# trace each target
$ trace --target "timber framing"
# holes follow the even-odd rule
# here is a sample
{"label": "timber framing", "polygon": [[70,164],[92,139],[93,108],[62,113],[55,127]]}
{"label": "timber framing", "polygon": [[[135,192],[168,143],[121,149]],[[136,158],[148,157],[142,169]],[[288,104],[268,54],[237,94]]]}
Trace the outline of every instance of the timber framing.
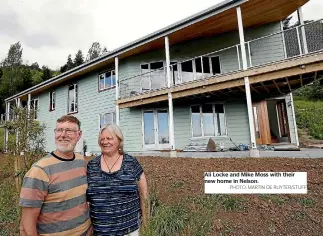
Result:
{"label": "timber framing", "polygon": [[[194,81],[172,87],[146,93],[132,97],[118,100],[117,103],[121,108],[132,107],[159,102],[167,100],[167,93],[172,93],[173,99],[183,98],[195,95],[200,95],[236,88],[239,90],[244,91],[244,78],[249,77],[250,84],[255,93],[269,96],[276,93],[281,94],[289,93],[294,90],[312,82],[317,79],[323,71],[323,51],[315,53],[309,54],[280,61],[271,63],[263,66],[254,67],[244,71],[238,71],[213,77],[206,79]],[[263,91],[268,93],[261,93]]]}

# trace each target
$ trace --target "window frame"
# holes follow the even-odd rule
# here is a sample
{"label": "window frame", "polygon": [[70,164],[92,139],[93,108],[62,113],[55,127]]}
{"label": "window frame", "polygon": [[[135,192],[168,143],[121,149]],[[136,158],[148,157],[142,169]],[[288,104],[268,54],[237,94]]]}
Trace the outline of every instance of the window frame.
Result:
{"label": "window frame", "polygon": [[[73,114],[78,113],[78,87],[77,83],[72,84],[68,85],[68,97],[67,104],[68,114]],[[71,105],[70,100],[70,88],[71,86],[75,87],[73,88],[74,92],[74,111],[70,110],[71,106],[69,105]]]}
{"label": "window frame", "polygon": [[[228,131],[227,126],[226,107],[224,102],[215,102],[217,103],[213,103],[195,104],[190,106],[191,126],[191,139],[211,138],[216,138],[227,137],[227,133]],[[213,123],[214,131],[215,136],[205,136],[204,133],[205,133],[204,130],[202,106],[205,105],[209,105],[211,104],[212,106]],[[216,124],[215,117],[216,114],[220,114],[215,112],[215,105],[219,105],[219,104],[223,106],[224,122],[225,131],[223,135],[217,135],[216,128],[219,129],[218,124]],[[193,106],[197,106],[199,107],[200,121],[201,136],[194,136],[193,129],[193,116],[192,107],[195,107]],[[221,127],[221,122],[220,125]]]}
{"label": "window frame", "polygon": [[[33,98],[35,99],[31,99],[30,104],[30,109],[34,109],[34,115],[33,119],[37,120],[38,118],[39,102],[39,98]],[[35,107],[35,101],[37,105],[36,106],[36,110]]]}
{"label": "window frame", "polygon": [[49,111],[54,111],[56,108],[56,91],[50,91],[49,94]]}
{"label": "window frame", "polygon": [[[115,88],[116,88],[116,76],[115,69],[110,69],[112,70],[108,70],[103,72],[98,75],[98,92],[100,92],[108,90]],[[106,85],[106,74],[109,73],[110,73],[110,75],[113,73],[115,79],[114,80],[115,83],[114,84],[112,83],[113,79],[112,78],[114,77],[110,76],[110,80],[111,84],[113,84],[112,86],[108,87]],[[101,87],[101,75],[105,76],[104,77],[104,84],[102,89]]]}
{"label": "window frame", "polygon": [[[112,114],[112,124],[116,124],[116,111],[111,111],[109,112],[98,114],[98,124],[99,130],[104,126],[108,124],[106,123],[104,123],[101,127],[101,118],[104,116]],[[110,122],[109,124],[111,124]]]}

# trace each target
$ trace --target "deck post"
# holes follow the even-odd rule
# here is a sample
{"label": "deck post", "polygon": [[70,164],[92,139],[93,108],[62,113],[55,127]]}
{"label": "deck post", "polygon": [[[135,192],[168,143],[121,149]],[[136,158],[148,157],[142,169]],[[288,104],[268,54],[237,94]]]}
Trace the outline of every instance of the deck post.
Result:
{"label": "deck post", "polygon": [[28,94],[27,107],[27,117],[30,118],[31,104],[31,94]]}
{"label": "deck post", "polygon": [[115,71],[116,87],[115,89],[116,93],[116,109],[115,107],[116,113],[116,125],[120,126],[120,112],[118,102],[117,104],[119,97],[119,61],[118,57],[115,57]]}
{"label": "deck post", "polygon": [[[8,152],[8,146],[9,132],[8,128],[5,128],[5,152]],[[8,122],[10,118],[10,113],[9,115],[10,109],[10,103],[8,102],[6,102],[6,111],[5,118],[6,122]]]}
{"label": "deck post", "polygon": [[[19,132],[17,129],[16,134],[16,148],[18,151],[19,137]],[[20,99],[21,98],[16,98],[16,107],[19,108],[20,108],[20,102],[21,104]]]}
{"label": "deck post", "polygon": [[[251,144],[251,149],[254,150],[258,147],[256,147],[256,142],[254,124],[252,101],[250,89],[249,77],[245,77],[244,80],[246,95],[247,104],[248,116],[250,134]],[[243,70],[247,70],[247,60],[245,42],[243,26],[242,15],[240,6],[239,5],[236,9],[237,13],[238,26],[239,30],[239,34],[241,50]]]}
{"label": "deck post", "polygon": [[[168,99],[169,119],[169,139],[171,151],[171,156],[175,156],[177,154],[173,151],[175,151],[175,147],[174,128],[174,124],[173,109],[173,105],[172,94],[170,91],[168,94]],[[170,61],[170,60],[169,39],[167,35],[165,38],[165,46],[166,62],[167,82],[167,87],[170,88],[172,84],[171,81]]]}
{"label": "deck post", "polygon": [[308,54],[308,48],[306,36],[304,23],[302,9],[301,7],[297,9],[298,21],[299,21],[301,30],[302,38],[304,53],[302,54]]}

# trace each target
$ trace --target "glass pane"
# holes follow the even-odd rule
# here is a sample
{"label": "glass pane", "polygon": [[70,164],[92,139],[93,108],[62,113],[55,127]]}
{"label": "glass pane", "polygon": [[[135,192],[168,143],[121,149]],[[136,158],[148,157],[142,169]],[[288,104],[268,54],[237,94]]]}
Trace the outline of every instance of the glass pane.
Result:
{"label": "glass pane", "polygon": [[104,75],[102,75],[104,74],[100,75],[99,80],[99,85],[100,87],[99,86],[100,90],[101,90],[105,88],[104,83]]}
{"label": "glass pane", "polygon": [[193,72],[193,66],[192,61],[187,61],[182,63],[181,64],[181,68],[182,74],[181,72],[182,77],[182,81],[184,82],[193,81],[194,77]]}
{"label": "glass pane", "polygon": [[148,70],[149,69],[149,65],[148,64],[145,64],[141,65],[141,67],[142,71],[143,69]]}
{"label": "glass pane", "polygon": [[101,129],[104,125],[105,124],[104,119],[104,115],[100,115],[100,127]]}
{"label": "glass pane", "polygon": [[166,79],[164,69],[160,69],[158,70],[153,71],[150,73],[151,83],[151,88],[154,89],[159,89],[165,87],[166,87]]}
{"label": "glass pane", "polygon": [[111,78],[111,72],[107,72],[106,74],[105,72],[105,82],[106,88],[110,88],[112,86],[111,81],[112,83]]}
{"label": "glass pane", "polygon": [[169,132],[168,119],[168,115],[167,111],[158,111],[158,115],[157,113],[158,119],[158,136],[159,144],[164,144],[169,143]]}
{"label": "glass pane", "polygon": [[164,62],[154,62],[150,63],[150,69],[153,70],[162,68],[164,66],[163,63]]}
{"label": "glass pane", "polygon": [[73,111],[77,111],[78,107],[78,88],[76,83],[75,88],[75,97],[74,101],[75,105],[75,110]]}
{"label": "glass pane", "polygon": [[221,73],[220,64],[220,58],[218,57],[211,57],[212,70],[213,74],[219,74]]}
{"label": "glass pane", "polygon": [[226,130],[225,117],[224,113],[219,113],[218,116],[219,114],[219,119],[220,127],[219,134],[222,135],[226,135]]}
{"label": "glass pane", "polygon": [[199,57],[200,58],[196,58],[195,61],[196,72],[198,73],[202,73],[202,67],[201,58]]}
{"label": "glass pane", "polygon": [[202,57],[203,61],[203,69],[204,73],[208,73],[206,74],[210,73],[210,69],[209,58],[207,57]]}
{"label": "glass pane", "polygon": [[145,144],[155,144],[155,138],[154,121],[154,115],[152,111],[146,111],[148,112],[144,112],[144,136]]}
{"label": "glass pane", "polygon": [[260,131],[258,117],[257,107],[253,107],[254,116],[255,124],[256,138],[260,138]]}
{"label": "glass pane", "polygon": [[202,110],[203,124],[204,136],[214,136],[214,128],[213,113],[212,104],[205,104],[202,106]]}
{"label": "glass pane", "polygon": [[115,72],[113,71],[111,71],[112,77],[111,75],[112,85],[113,86],[117,85],[116,84],[116,79]]}
{"label": "glass pane", "polygon": [[198,106],[192,106],[191,110],[192,108],[192,113],[200,113],[200,107]]}
{"label": "glass pane", "polygon": [[72,88],[70,85],[69,92],[69,111],[72,112],[74,111],[74,85]]}
{"label": "glass pane", "polygon": [[192,125],[193,133],[193,137],[200,137],[202,136],[201,125],[201,117],[199,113],[192,113]]}
{"label": "glass pane", "polygon": [[215,109],[215,113],[224,113],[224,109],[223,104],[216,104],[214,105]]}

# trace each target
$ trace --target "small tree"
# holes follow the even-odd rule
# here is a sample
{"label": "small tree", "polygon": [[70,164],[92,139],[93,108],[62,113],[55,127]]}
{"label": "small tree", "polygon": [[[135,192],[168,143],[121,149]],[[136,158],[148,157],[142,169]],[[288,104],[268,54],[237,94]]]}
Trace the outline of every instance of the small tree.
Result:
{"label": "small tree", "polygon": [[28,113],[27,108],[23,107],[15,108],[12,111],[12,121],[7,121],[3,127],[7,128],[10,134],[15,133],[15,138],[8,139],[8,153],[15,156],[20,154],[23,158],[23,169],[15,174],[23,176],[26,172],[36,160],[45,155],[45,139],[44,135],[45,125],[40,123],[34,119],[36,110],[31,109]]}

